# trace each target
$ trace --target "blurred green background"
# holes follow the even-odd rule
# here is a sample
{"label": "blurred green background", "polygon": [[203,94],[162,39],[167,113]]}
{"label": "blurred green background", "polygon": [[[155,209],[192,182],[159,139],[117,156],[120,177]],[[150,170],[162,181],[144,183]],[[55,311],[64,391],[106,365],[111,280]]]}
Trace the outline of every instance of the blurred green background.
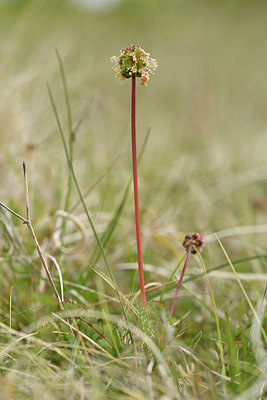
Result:
{"label": "blurred green background", "polygon": [[[115,79],[110,57],[119,54],[120,49],[133,43],[138,44],[156,58],[159,66],[147,87],[138,86],[137,112],[138,142],[139,150],[149,127],[151,133],[140,170],[140,191],[144,236],[149,244],[153,235],[161,231],[175,233],[198,230],[205,232],[237,226],[266,223],[267,169],[266,153],[267,145],[267,5],[266,1],[126,0],[109,7],[80,7],[77,1],[70,2],[57,0],[20,1],[0,2],[0,155],[1,201],[11,204],[22,213],[24,209],[24,192],[21,163],[24,159],[28,164],[32,206],[35,218],[52,213],[63,206],[66,193],[68,169],[46,88],[47,82],[51,86],[64,128],[68,125],[55,47],[59,50],[64,64],[71,101],[74,126],[79,126],[76,133],[74,163],[83,192],[119,157],[116,163],[87,199],[89,211],[111,213],[119,203],[131,173],[130,126],[130,82]],[[132,220],[133,208],[130,201],[124,216]],[[78,199],[73,190],[72,204]],[[121,235],[125,234],[122,224]]]}

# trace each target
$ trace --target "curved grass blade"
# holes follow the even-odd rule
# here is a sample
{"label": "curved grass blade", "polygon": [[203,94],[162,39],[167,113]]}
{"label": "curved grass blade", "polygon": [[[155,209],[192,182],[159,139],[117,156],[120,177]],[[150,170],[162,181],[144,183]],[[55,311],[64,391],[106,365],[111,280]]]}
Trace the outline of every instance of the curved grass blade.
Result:
{"label": "curved grass blade", "polygon": [[[118,223],[124,209],[129,196],[131,185],[132,179],[131,177],[124,191],[122,199],[120,203],[113,216],[101,238],[101,240],[103,247],[106,247]],[[138,157],[138,165],[141,161],[150,135],[151,129],[149,128],[145,137],[140,153]],[[96,247],[89,262],[89,264],[94,266],[98,261],[101,255],[100,248]],[[84,278],[86,280],[89,274],[88,272]]]}
{"label": "curved grass blade", "polygon": [[[156,288],[152,288],[147,290],[147,296],[149,300],[152,300],[161,295],[162,291],[162,289],[172,290],[176,288],[177,284],[177,280],[174,281],[176,282],[173,281],[162,284],[160,287],[158,285]],[[251,261],[264,258],[267,258],[267,253],[263,254],[247,257],[240,259],[232,261],[232,265],[236,265],[241,264],[245,262]],[[192,274],[185,278],[183,282],[183,284],[187,283],[188,282],[193,281],[204,276],[204,272],[202,272],[198,274]],[[226,267],[230,267],[228,262],[212,268],[211,268],[207,270],[207,274],[211,273],[211,272],[220,270]]]}
{"label": "curved grass blade", "polygon": [[[114,275],[110,266],[100,239],[96,231],[95,227],[88,210],[83,197],[73,166],[73,164],[71,161],[62,127],[59,117],[56,105],[49,85],[47,85],[48,91],[49,96],[51,104],[57,123],[59,131],[63,145],[67,161],[76,189],[80,198],[81,203],[90,225],[97,243],[105,265],[109,274],[109,275],[115,286],[115,288],[125,321],[128,322],[128,319],[122,301],[121,296],[118,290]],[[131,331],[129,328],[129,333],[131,340],[133,347],[134,343]]]}
{"label": "curved grass blade", "polygon": [[261,324],[259,317],[248,296],[240,279],[237,274],[232,262],[231,261],[225,249],[215,232],[214,234],[215,236],[232,270],[239,285],[246,300],[247,301],[252,313],[254,316],[261,330],[263,338],[264,338],[265,344],[267,344],[267,336],[265,331]]}

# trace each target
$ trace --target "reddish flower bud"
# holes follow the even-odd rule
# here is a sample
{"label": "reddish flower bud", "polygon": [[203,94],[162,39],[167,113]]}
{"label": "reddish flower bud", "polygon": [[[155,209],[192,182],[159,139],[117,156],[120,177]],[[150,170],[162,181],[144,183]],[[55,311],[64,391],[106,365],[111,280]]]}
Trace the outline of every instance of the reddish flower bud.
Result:
{"label": "reddish flower bud", "polygon": [[200,253],[201,252],[203,251],[204,241],[203,235],[199,234],[200,233],[196,233],[192,235],[186,235],[183,244],[183,245],[187,251],[191,245],[192,247],[192,253],[196,255],[197,249]]}

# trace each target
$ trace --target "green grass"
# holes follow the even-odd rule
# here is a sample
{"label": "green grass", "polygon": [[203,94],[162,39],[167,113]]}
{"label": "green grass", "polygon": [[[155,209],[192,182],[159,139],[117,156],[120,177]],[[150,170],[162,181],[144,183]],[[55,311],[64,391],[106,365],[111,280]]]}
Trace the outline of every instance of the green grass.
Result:
{"label": "green grass", "polygon": [[[27,227],[0,207],[0,390],[2,399],[167,399],[242,399],[261,400],[266,397],[266,253],[267,216],[266,111],[267,81],[266,20],[267,8],[265,2],[236,1],[126,1],[114,11],[102,13],[85,13],[73,9],[63,1],[29,1],[14,4],[0,4],[1,99],[0,104],[0,201],[25,218],[25,199],[22,160],[27,163],[32,224],[42,249],[57,259],[64,282],[64,312],[60,310],[45,275]],[[159,67],[147,88],[137,87],[137,128],[141,222],[148,306],[141,308],[138,282],[131,169],[130,128],[130,84],[114,79],[110,57],[132,43],[139,44],[158,60]],[[191,256],[172,320],[168,319],[167,310],[171,305],[185,255],[182,245],[184,234],[197,231],[205,235],[206,243],[201,259]],[[57,270],[49,258],[49,268],[60,294],[60,283]],[[57,210],[67,211],[72,215],[60,222]]]}

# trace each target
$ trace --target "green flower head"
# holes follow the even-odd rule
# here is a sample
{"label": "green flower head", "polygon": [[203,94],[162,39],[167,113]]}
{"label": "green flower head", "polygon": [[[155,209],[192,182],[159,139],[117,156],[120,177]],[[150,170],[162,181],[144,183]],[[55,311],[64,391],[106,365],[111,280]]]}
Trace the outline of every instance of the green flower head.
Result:
{"label": "green flower head", "polygon": [[111,61],[115,63],[114,70],[119,78],[123,80],[133,77],[140,77],[141,79],[140,84],[146,86],[149,79],[149,74],[153,74],[157,67],[157,63],[155,59],[151,58],[149,53],[146,53],[140,46],[132,45],[129,47],[121,50],[119,58],[115,56],[111,57]]}

